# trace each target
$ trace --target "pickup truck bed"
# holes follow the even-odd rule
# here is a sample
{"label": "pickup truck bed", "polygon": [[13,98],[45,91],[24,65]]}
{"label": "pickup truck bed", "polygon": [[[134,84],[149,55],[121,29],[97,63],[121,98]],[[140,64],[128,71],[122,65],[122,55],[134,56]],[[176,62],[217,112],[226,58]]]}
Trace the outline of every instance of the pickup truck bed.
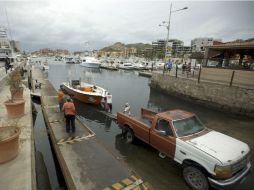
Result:
{"label": "pickup truck bed", "polygon": [[152,120],[157,113],[143,108],[141,110],[141,117],[139,118],[133,117],[126,114],[120,113],[118,111],[117,116],[117,120],[119,125],[124,128],[124,127],[128,127],[129,128],[135,132],[135,136],[141,140],[149,144],[150,142],[150,131],[152,124]]}

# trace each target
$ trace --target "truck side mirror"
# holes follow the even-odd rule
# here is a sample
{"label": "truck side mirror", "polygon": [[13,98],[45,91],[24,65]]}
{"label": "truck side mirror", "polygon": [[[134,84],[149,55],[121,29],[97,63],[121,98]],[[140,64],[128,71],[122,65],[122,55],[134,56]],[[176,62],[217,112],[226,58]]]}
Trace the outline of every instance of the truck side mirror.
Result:
{"label": "truck side mirror", "polygon": [[158,134],[162,135],[163,136],[167,136],[167,135],[166,131],[164,131],[160,130],[159,132],[158,130]]}

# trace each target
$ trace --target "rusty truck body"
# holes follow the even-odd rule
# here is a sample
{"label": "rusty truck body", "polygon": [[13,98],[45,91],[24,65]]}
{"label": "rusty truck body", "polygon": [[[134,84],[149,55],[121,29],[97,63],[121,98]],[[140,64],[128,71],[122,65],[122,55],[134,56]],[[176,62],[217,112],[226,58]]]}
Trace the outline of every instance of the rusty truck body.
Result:
{"label": "rusty truck body", "polygon": [[147,109],[141,108],[141,117],[148,122],[145,122],[139,119],[120,112],[117,113],[117,120],[119,127],[121,127],[128,143],[132,143],[135,137],[150,145],[159,151],[161,155],[165,155],[171,158],[183,166],[183,175],[186,182],[192,189],[199,190],[207,190],[211,186],[220,189],[230,188],[243,181],[246,177],[250,170],[250,150],[248,145],[236,139],[210,129],[204,126],[197,116],[193,113],[182,110],[172,110],[159,113]]}

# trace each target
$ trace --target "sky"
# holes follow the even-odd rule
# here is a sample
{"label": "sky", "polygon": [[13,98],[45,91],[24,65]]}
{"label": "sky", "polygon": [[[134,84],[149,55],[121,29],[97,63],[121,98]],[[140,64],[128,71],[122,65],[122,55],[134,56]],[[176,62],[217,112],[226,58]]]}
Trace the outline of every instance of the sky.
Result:
{"label": "sky", "polygon": [[[0,26],[6,27],[9,32],[9,37],[20,42],[23,50],[32,51],[44,48],[50,48],[54,49],[59,48],[73,51],[99,49],[111,45],[116,42],[129,43],[151,43],[159,39],[166,39],[167,31],[166,27],[158,27],[164,21],[169,22],[170,3],[172,3],[172,10],[170,26],[169,38],[175,38],[183,41],[185,45],[190,45],[191,40],[198,37],[212,37],[217,39],[221,39],[225,42],[237,39],[246,39],[254,37],[254,1],[179,1],[157,0],[8,0],[6,1],[0,0]],[[189,8],[181,11],[173,12],[187,6]]]}

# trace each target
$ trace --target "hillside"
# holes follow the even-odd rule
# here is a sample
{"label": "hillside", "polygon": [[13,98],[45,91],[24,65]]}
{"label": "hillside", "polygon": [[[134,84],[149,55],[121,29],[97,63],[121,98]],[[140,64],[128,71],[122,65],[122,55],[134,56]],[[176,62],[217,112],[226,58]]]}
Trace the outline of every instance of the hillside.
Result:
{"label": "hillside", "polygon": [[102,48],[101,50],[104,51],[124,51],[126,47],[127,48],[136,48],[138,52],[139,51],[147,49],[145,48],[150,48],[153,46],[150,44],[139,43],[129,44],[124,44],[120,42],[118,42],[110,46]]}

